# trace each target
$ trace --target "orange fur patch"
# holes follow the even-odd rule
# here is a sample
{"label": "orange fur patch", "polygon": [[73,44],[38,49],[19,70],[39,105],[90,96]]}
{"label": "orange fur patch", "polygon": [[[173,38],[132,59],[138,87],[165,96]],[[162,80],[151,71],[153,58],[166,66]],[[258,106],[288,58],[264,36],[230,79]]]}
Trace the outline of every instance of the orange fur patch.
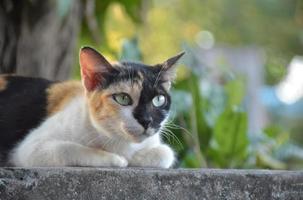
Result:
{"label": "orange fur patch", "polygon": [[94,93],[88,95],[89,101],[89,108],[91,113],[95,119],[100,120],[114,116],[117,114],[119,108],[118,107],[112,100],[111,95],[104,91],[99,91],[95,92],[92,92]]}
{"label": "orange fur patch", "polygon": [[47,111],[49,115],[55,114],[57,112],[63,109],[65,105],[69,103],[74,97],[79,95],[84,94],[84,91],[81,83],[77,81],[70,81],[68,82],[58,83],[53,85],[47,90],[48,96],[48,102]]}
{"label": "orange fur patch", "polygon": [[7,80],[6,82],[5,76],[0,76],[0,91],[1,91],[5,90],[7,85]]}

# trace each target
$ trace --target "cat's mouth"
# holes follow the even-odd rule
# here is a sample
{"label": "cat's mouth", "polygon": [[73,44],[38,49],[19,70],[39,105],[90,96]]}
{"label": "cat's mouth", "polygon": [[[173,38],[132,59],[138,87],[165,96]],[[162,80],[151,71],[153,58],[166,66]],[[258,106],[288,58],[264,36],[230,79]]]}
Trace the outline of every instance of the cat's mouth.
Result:
{"label": "cat's mouth", "polygon": [[141,142],[148,137],[147,136],[145,133],[145,131],[144,131],[140,133],[130,131],[124,130],[123,131],[127,138],[128,138],[132,141],[137,143]]}
{"label": "cat's mouth", "polygon": [[149,129],[149,128],[145,130],[143,127],[139,127],[123,126],[123,123],[121,128],[122,130],[122,131],[127,138],[136,143],[141,142],[148,137],[151,137],[149,136],[153,135],[153,130]]}

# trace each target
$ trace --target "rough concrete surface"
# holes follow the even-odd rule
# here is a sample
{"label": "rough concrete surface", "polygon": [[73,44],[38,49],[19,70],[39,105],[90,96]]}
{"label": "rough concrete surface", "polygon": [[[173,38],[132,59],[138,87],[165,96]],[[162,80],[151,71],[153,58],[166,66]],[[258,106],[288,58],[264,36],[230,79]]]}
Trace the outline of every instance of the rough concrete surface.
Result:
{"label": "rough concrete surface", "polygon": [[95,200],[106,199],[127,199],[131,200],[136,199],[178,199],[182,200],[191,199],[209,199],[213,200],[220,199],[225,200],[248,199],[262,199],[266,200],[275,199],[303,199],[303,171],[281,171],[259,170],[225,170],[203,169],[185,170],[187,169],[172,169],[168,170],[133,168],[113,168],[111,169],[103,168],[5,168],[0,168],[0,200],[19,200],[23,199],[34,200],[58,200],[62,199],[66,200],[79,199]]}

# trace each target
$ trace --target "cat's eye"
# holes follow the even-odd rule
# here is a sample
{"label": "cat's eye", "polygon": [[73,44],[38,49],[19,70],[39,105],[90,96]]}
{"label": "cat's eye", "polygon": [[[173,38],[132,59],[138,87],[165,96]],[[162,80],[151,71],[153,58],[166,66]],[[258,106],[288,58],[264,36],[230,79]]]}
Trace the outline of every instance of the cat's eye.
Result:
{"label": "cat's eye", "polygon": [[160,107],[162,106],[166,103],[166,99],[164,95],[159,95],[155,96],[152,100],[152,104],[156,107]]}
{"label": "cat's eye", "polygon": [[116,102],[120,104],[120,105],[127,106],[132,104],[132,100],[130,96],[128,94],[124,93],[120,93],[116,94],[113,94],[113,98]]}

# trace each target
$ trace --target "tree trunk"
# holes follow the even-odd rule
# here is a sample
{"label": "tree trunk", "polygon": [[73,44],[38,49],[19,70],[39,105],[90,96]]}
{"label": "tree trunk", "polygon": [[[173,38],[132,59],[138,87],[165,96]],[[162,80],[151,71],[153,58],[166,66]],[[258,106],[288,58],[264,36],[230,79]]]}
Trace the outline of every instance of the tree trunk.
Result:
{"label": "tree trunk", "polygon": [[69,1],[66,12],[58,6],[59,0],[8,0],[0,0],[0,73],[13,73],[26,76],[41,77],[54,80],[63,80],[69,78],[76,54],[75,47],[80,26],[81,20],[81,0]]}

